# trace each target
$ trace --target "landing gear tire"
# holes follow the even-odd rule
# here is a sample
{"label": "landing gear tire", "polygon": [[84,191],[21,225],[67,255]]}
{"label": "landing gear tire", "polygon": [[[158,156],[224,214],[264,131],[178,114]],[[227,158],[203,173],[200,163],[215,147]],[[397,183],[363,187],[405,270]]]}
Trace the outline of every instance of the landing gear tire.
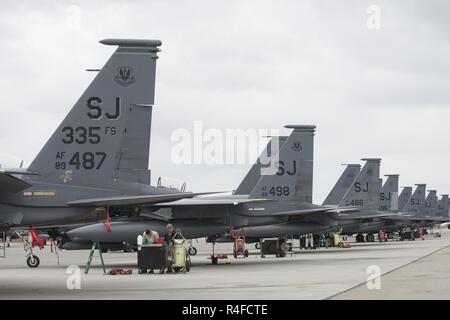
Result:
{"label": "landing gear tire", "polygon": [[361,234],[357,234],[356,237],[356,242],[364,242],[364,236]]}
{"label": "landing gear tire", "polygon": [[190,247],[188,250],[188,252],[190,256],[195,256],[197,253],[197,249],[194,247]]}
{"label": "landing gear tire", "polygon": [[186,266],[186,271],[189,272],[191,268],[192,264],[191,265],[191,261],[189,257],[187,257]]}
{"label": "landing gear tire", "polygon": [[40,260],[37,256],[33,255],[34,256],[29,256],[26,261],[27,265],[31,268],[35,268],[39,266],[40,262]]}
{"label": "landing gear tire", "polygon": [[369,242],[374,242],[375,239],[373,234],[367,234],[366,237],[366,241]]}

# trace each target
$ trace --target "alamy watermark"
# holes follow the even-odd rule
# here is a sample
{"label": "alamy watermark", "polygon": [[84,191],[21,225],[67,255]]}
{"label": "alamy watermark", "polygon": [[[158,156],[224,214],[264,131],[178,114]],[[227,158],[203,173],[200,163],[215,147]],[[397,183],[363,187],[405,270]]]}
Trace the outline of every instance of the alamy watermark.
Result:
{"label": "alamy watermark", "polygon": [[81,29],[81,9],[79,6],[75,5],[71,5],[67,7],[65,11],[67,15],[66,20],[66,27],[71,31],[76,31]]}
{"label": "alamy watermark", "polygon": [[366,25],[369,30],[377,30],[381,29],[381,10],[380,6],[373,4],[368,7],[366,11],[367,15]]}
{"label": "alamy watermark", "polygon": [[80,290],[81,288],[81,270],[79,266],[75,265],[69,265],[66,270],[66,274],[68,274],[68,276],[66,280],[66,286],[68,290]]}
{"label": "alamy watermark", "polygon": [[[171,151],[171,159],[174,164],[195,164],[218,165],[252,164],[258,158],[261,166],[270,167],[278,161],[279,142],[278,138],[280,134],[279,129],[230,129],[220,130],[212,128],[205,129],[201,121],[194,121],[192,130],[181,128],[174,130],[171,135],[172,148]],[[270,169],[266,168],[265,174],[269,174]],[[265,148],[270,140],[270,148]]]}
{"label": "alamy watermark", "polygon": [[368,276],[366,282],[366,287],[370,290],[375,290],[373,289],[380,290],[381,288],[381,268],[377,265],[369,265],[366,270],[366,272]]}

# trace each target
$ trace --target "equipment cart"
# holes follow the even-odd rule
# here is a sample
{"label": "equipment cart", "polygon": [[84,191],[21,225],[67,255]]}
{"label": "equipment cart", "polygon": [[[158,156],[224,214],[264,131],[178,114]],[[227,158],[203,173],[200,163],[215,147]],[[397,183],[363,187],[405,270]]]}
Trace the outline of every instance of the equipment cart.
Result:
{"label": "equipment cart", "polygon": [[286,241],[283,239],[269,239],[261,242],[261,257],[264,258],[266,254],[274,255],[277,257],[284,257],[286,256],[286,252],[283,245]]}
{"label": "equipment cart", "polygon": [[167,266],[167,246],[164,244],[150,244],[148,245],[142,245],[138,251],[137,254],[138,265],[139,273],[147,273],[147,270],[159,270],[159,273],[164,273],[164,271]]}
{"label": "equipment cart", "polygon": [[180,271],[185,273],[190,271],[191,263],[190,257],[188,253],[188,251],[185,245],[186,241],[183,237],[183,239],[173,239],[172,252],[172,259],[171,264],[172,262],[172,268],[176,273],[180,272]]}
{"label": "equipment cart", "polygon": [[234,238],[233,252],[234,258],[237,258],[238,255],[242,255],[245,258],[249,256],[249,252],[246,248],[245,243],[245,237],[243,236],[236,236],[232,237]]}

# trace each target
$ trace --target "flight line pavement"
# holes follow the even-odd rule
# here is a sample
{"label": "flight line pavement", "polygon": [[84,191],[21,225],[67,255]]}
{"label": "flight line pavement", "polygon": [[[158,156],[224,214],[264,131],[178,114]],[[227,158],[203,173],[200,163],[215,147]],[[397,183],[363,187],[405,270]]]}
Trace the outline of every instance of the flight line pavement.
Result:
{"label": "flight line pavement", "polygon": [[[450,299],[450,270],[449,266],[450,252],[450,231],[442,228],[442,237],[427,236],[426,240],[377,242],[356,244],[349,238],[352,248],[335,248],[298,251],[284,258],[267,257],[262,259],[252,244],[247,245],[251,253],[247,259],[231,257],[232,244],[216,244],[215,254],[229,253],[228,262],[220,261],[218,265],[212,265],[208,257],[211,253],[211,245],[201,240],[194,242],[199,254],[192,257],[193,266],[190,272],[185,274],[152,274],[138,275],[136,267],[136,253],[111,252],[103,255],[108,270],[115,268],[133,268],[133,275],[104,275],[100,266],[100,259],[96,253],[89,275],[83,273],[89,251],[59,251],[59,266],[56,254],[47,247],[37,255],[41,258],[41,265],[35,269],[28,268],[25,263],[23,248],[20,243],[14,243],[6,252],[7,258],[0,258],[0,299],[224,299],[387,299],[427,298],[434,299]],[[374,268],[381,272],[381,289],[369,290],[366,284],[369,273]]]}

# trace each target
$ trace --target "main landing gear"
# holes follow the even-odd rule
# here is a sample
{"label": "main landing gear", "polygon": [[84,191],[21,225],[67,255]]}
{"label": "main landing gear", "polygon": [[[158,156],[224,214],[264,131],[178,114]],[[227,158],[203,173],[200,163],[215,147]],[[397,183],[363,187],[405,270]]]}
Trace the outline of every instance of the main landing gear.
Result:
{"label": "main landing gear", "polygon": [[374,242],[375,240],[375,236],[371,233],[367,234],[364,238],[364,235],[360,233],[361,234],[357,234],[355,240],[356,238],[356,242]]}

